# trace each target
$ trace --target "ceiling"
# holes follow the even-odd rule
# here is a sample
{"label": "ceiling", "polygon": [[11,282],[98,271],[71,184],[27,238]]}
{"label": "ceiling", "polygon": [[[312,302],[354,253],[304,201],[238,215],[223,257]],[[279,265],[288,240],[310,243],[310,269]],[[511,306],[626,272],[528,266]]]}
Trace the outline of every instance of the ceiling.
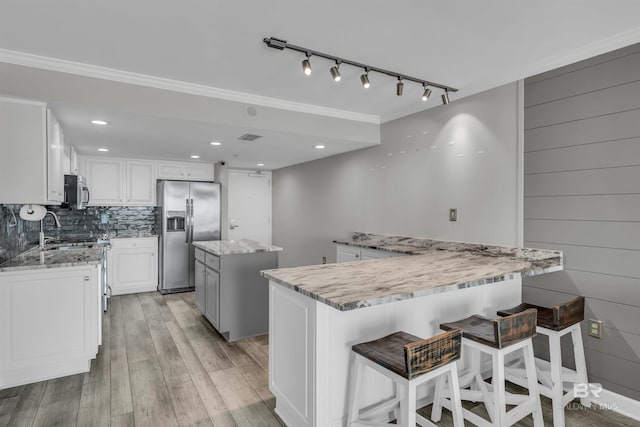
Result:
{"label": "ceiling", "polygon": [[[262,38],[273,36],[304,47],[405,74],[459,88],[452,100],[640,41],[640,3],[636,0],[526,0],[377,1],[365,0],[315,2],[287,0],[237,1],[193,0],[182,1],[150,0],[97,2],[70,0],[0,1],[0,62],[12,63],[166,89],[241,103],[375,125],[440,104],[438,95],[425,103],[421,102],[422,87],[407,81],[403,97],[395,96],[395,79],[371,73],[371,88],[365,91],[358,80],[362,70],[343,65],[341,83],[332,82],[329,75],[330,61],[311,57],[313,73],[307,78],[301,68],[302,54],[288,50],[280,51],[266,47]],[[85,104],[47,99],[44,91],[41,99],[52,102],[71,143],[87,153],[104,143],[117,155],[141,157],[152,147],[155,157],[178,158],[201,151],[208,140],[228,138],[219,152],[207,152],[203,160],[225,160],[235,167],[250,167],[262,161],[268,170],[378,143],[374,138],[367,142],[333,136],[321,142],[329,147],[324,152],[312,148],[319,136],[290,131],[284,122],[280,129],[263,129],[217,120],[200,121],[182,117],[156,117],[151,113],[127,111],[125,99],[120,107],[101,108],[96,100],[91,113]],[[109,113],[113,125],[99,130],[86,126],[86,114]],[[262,146],[237,145],[235,139],[246,131],[265,135]],[[194,140],[194,147],[176,142],[180,140]]]}

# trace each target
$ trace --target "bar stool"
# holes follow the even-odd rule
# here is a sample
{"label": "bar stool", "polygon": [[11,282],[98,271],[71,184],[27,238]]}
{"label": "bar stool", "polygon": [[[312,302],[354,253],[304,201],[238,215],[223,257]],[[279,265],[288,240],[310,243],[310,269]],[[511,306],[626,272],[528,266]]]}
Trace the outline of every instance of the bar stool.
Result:
{"label": "bar stool", "polygon": [[[588,388],[586,365],[580,323],[584,318],[584,297],[580,296],[562,304],[548,308],[526,303],[510,309],[498,311],[500,316],[508,316],[533,308],[537,309],[537,332],[548,337],[550,360],[549,364],[540,359],[536,359],[540,393],[552,399],[553,413],[553,427],[561,427],[565,426],[564,415],[564,407],[575,398],[573,389],[565,394],[563,387],[563,383],[581,383]],[[562,366],[561,348],[561,337],[571,333],[576,370],[571,370]],[[517,365],[507,369],[507,379],[512,382],[521,386],[527,382],[526,373]],[[591,403],[588,398],[581,398],[581,404],[589,408]]]}
{"label": "bar stool", "polygon": [[[543,420],[531,338],[535,336],[536,310],[530,309],[511,316],[494,319],[490,319],[477,315],[455,322],[441,324],[440,328],[444,330],[462,329],[463,333],[462,343],[465,353],[473,349],[479,353],[472,358],[470,370],[460,377],[461,399],[475,402],[482,401],[489,416],[489,421],[466,409],[462,409],[464,418],[477,426],[487,426],[506,427],[514,424],[531,413],[536,427],[543,427]],[[523,395],[508,393],[505,389],[505,356],[518,350],[523,350],[526,371],[528,375],[528,395]],[[443,406],[448,409],[451,405],[450,396],[439,381],[436,387],[431,419],[438,422]],[[482,353],[492,356],[492,377],[490,384],[482,378],[481,358]],[[507,412],[507,404],[516,406]]]}
{"label": "bar stool", "polygon": [[[423,339],[401,331],[377,340],[363,343],[352,346],[352,366],[350,380],[349,411],[347,427],[360,423],[368,425],[392,425],[409,427],[415,427],[417,421],[420,426],[435,426],[433,423],[416,413],[416,387],[434,378],[448,376],[451,387],[453,406],[452,414],[455,427],[464,427],[458,388],[458,379],[455,361],[460,358],[461,330],[453,330],[428,339]],[[390,378],[394,384],[395,396],[361,413],[357,402],[363,379],[363,371],[366,366]],[[389,424],[388,414],[393,410],[396,414],[397,424]],[[388,418],[381,421],[374,420],[384,415]]]}

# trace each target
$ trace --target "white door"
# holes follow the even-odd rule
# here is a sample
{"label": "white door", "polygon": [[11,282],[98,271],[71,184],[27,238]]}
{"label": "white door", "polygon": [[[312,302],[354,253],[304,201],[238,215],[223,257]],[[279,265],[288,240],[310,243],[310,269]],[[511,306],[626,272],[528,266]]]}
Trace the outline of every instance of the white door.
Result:
{"label": "white door", "polygon": [[271,245],[271,173],[265,172],[258,174],[252,171],[229,170],[228,194],[229,240],[249,239]]}

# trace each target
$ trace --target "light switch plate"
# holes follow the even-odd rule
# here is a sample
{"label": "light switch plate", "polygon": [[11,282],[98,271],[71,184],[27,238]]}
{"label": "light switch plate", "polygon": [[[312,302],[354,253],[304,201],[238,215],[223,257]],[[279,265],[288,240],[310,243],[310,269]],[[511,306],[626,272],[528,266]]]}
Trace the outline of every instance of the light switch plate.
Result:
{"label": "light switch plate", "polygon": [[450,208],[449,211],[449,221],[457,221],[457,208]]}
{"label": "light switch plate", "polygon": [[602,338],[603,328],[603,321],[601,320],[589,319],[589,336],[590,336],[601,339]]}

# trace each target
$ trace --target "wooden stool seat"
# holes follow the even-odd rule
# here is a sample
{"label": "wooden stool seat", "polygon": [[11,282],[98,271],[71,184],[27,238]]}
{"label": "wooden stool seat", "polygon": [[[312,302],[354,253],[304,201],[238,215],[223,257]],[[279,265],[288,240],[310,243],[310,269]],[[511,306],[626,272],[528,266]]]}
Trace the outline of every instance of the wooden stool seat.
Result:
{"label": "wooden stool seat", "polygon": [[524,303],[512,308],[498,311],[498,316],[509,316],[532,308],[537,309],[537,326],[543,327],[547,329],[558,331],[569,327],[584,320],[584,297],[581,296],[562,304],[556,305],[550,308],[527,303]]}
{"label": "wooden stool seat", "polygon": [[[458,382],[456,366],[454,362],[460,358],[462,335],[461,330],[452,330],[428,339],[423,339],[402,331],[394,333],[376,340],[352,346],[353,356],[350,384],[348,426],[355,424],[380,425],[388,425],[391,420],[384,418],[391,412],[396,413],[397,426],[415,427],[417,421],[420,426],[434,425],[429,421],[416,413],[416,387],[434,378],[447,377],[451,386],[453,404],[451,408],[455,427],[464,427],[461,404],[458,389]],[[395,396],[391,399],[376,405],[362,412],[357,404],[365,366],[390,378],[394,382]]]}
{"label": "wooden stool seat", "polygon": [[[548,397],[552,400],[554,427],[565,427],[564,407],[576,397],[572,388],[565,393],[564,384],[574,385],[579,383],[584,389],[588,383],[580,323],[584,318],[584,309],[585,301],[584,297],[580,296],[562,304],[555,305],[551,308],[524,303],[510,309],[497,311],[500,316],[510,316],[523,310],[536,309],[538,313],[537,334],[548,336],[549,346],[549,363],[541,359],[536,359],[536,376],[540,383],[539,387],[540,393]],[[571,335],[576,370],[562,367],[561,340],[564,335]],[[522,368],[522,360],[506,368],[506,377],[508,381],[525,387],[528,382],[527,372]],[[590,399],[580,396],[582,405],[587,407],[591,405]]]}
{"label": "wooden stool seat", "polygon": [[[513,425],[531,413],[535,427],[544,427],[531,337],[536,335],[537,313],[535,309],[527,309],[511,316],[494,319],[476,315],[457,321],[440,324],[440,328],[447,331],[456,328],[462,329],[464,353],[474,352],[471,357],[469,370],[460,374],[460,399],[475,402],[483,402],[489,418],[488,420],[473,412],[463,408],[464,418],[477,426],[485,427],[505,427]],[[505,358],[510,354],[519,351],[523,353],[528,380],[526,386],[529,391],[529,395],[523,395],[508,393],[505,388]],[[451,408],[451,403],[448,392],[444,389],[441,379],[436,386],[431,418],[436,421],[440,419],[442,407]],[[491,356],[492,369],[491,382],[484,381],[481,361],[483,353]],[[508,405],[513,407],[507,410]]]}
{"label": "wooden stool seat", "polygon": [[532,337],[536,335],[536,310],[532,309],[528,309],[514,314],[523,314],[516,316],[512,316],[495,319],[490,319],[482,316],[476,315],[454,322],[444,323],[439,326],[442,330],[462,329],[464,338],[472,340],[491,347],[500,349],[515,343]]}

